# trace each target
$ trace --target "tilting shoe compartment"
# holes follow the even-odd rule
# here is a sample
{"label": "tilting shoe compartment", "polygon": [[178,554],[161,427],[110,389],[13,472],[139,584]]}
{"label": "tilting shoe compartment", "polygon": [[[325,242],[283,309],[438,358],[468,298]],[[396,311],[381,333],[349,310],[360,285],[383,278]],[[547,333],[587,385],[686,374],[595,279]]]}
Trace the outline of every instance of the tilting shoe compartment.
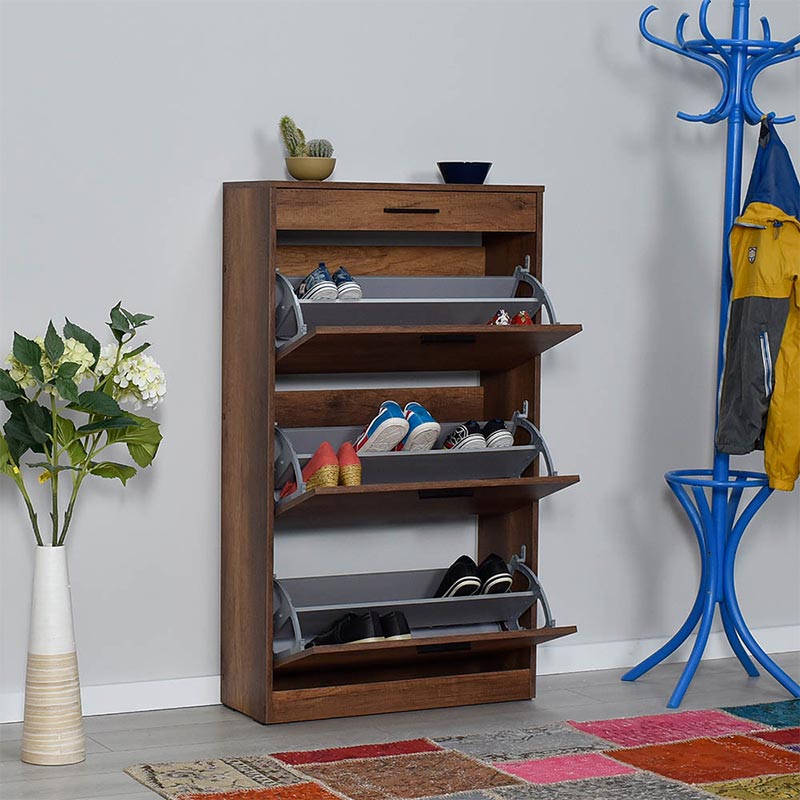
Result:
{"label": "tilting shoe compartment", "polygon": [[[498,448],[484,448],[473,450],[442,450],[441,445],[450,433],[457,427],[456,423],[444,423],[435,449],[423,451],[363,452],[359,454],[362,467],[362,483],[368,485],[431,482],[448,482],[502,478],[520,478],[539,454],[543,454],[548,474],[552,476],[555,472],[548,448],[538,429],[527,419],[527,401],[521,412],[516,412],[507,427],[515,435],[519,429],[525,431],[529,439],[529,444]],[[303,492],[302,481],[297,480],[298,466],[301,470],[319,446],[327,440],[336,451],[345,442],[355,442],[364,427],[331,427],[276,428],[275,486],[280,488],[290,479],[299,486],[289,497],[297,496]]]}
{"label": "tilting shoe compartment", "polygon": [[402,612],[405,616],[414,639],[458,635],[467,636],[519,629],[519,619],[543,594],[539,585],[531,582],[527,590],[503,594],[445,598],[433,597],[447,570],[429,570],[279,579],[274,581],[274,651],[281,659],[301,651],[310,640],[328,629],[347,612],[365,612],[371,610],[382,614],[392,611]]}
{"label": "tilting shoe compartment", "polygon": [[[460,277],[355,277],[364,294],[361,300],[297,300],[296,291],[303,279],[276,273],[276,344],[279,349],[317,327],[486,325],[501,307],[512,317],[519,311],[525,311],[532,317],[543,307],[551,324],[557,324],[554,308],[542,284],[524,267],[518,266],[512,276]],[[529,296],[518,296],[522,288],[526,292]]]}

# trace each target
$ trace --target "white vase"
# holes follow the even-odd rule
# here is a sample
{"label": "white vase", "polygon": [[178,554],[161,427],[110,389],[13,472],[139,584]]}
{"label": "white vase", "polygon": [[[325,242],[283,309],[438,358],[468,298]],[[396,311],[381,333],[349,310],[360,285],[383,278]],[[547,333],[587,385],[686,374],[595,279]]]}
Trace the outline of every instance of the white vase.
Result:
{"label": "white vase", "polygon": [[76,763],[85,760],[85,749],[78,670],[73,623],[70,588],[65,546],[55,547],[36,547],[33,583],[30,630],[26,676],[25,705],[21,757],[24,762],[40,765],[62,765]]}

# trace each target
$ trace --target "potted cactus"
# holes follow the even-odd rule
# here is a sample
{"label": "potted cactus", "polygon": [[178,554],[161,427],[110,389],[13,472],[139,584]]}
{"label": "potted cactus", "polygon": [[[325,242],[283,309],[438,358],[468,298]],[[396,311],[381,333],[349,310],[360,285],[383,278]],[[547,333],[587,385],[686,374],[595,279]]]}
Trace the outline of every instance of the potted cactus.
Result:
{"label": "potted cactus", "polygon": [[325,139],[314,139],[307,142],[303,132],[289,116],[283,116],[279,123],[280,134],[286,148],[288,156],[285,160],[287,169],[291,176],[299,180],[324,180],[332,174],[336,161],[332,156],[333,148],[331,142]]}

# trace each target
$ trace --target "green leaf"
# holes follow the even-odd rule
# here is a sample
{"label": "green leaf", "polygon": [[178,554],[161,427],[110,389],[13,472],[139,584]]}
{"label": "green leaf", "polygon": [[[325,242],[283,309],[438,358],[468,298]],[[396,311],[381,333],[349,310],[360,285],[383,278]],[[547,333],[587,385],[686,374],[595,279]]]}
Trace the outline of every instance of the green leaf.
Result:
{"label": "green leaf", "polygon": [[144,468],[150,465],[156,456],[162,437],[158,423],[145,417],[129,415],[139,423],[138,427],[125,430],[117,430],[109,431],[108,438],[109,442],[119,442],[127,444],[130,455],[139,466]]}
{"label": "green leaf", "polygon": [[99,358],[101,349],[100,343],[93,335],[71,322],[67,318],[63,331],[65,338],[72,338],[85,345],[94,358],[93,368]]}
{"label": "green leaf", "polygon": [[42,354],[41,347],[34,341],[26,338],[15,332],[14,334],[13,355],[19,362],[28,367],[39,366]]}
{"label": "green leaf", "polygon": [[40,363],[38,363],[30,366],[30,370],[33,377],[41,383],[44,383],[44,377],[42,368]]}
{"label": "green leaf", "polygon": [[48,325],[44,342],[45,346],[45,351],[51,363],[55,365],[62,356],[64,352],[64,344],[61,338],[56,331],[51,320]]}
{"label": "green leaf", "polygon": [[116,401],[106,393],[95,391],[83,391],[78,397],[77,401],[70,405],[69,408],[91,414],[99,414],[111,417],[118,417],[123,413]]}
{"label": "green leaf", "polygon": [[123,360],[132,358],[149,348],[152,345],[148,342],[145,343],[133,350],[123,355]]}
{"label": "green leaf", "polygon": [[23,410],[28,403],[27,399],[18,398],[12,401],[6,401],[5,404],[11,413],[10,418],[5,422],[4,429],[6,438],[11,455],[15,463],[19,464],[21,456],[29,450],[40,453],[44,453],[44,447],[32,435],[24,415]]}
{"label": "green leaf", "polygon": [[84,435],[102,430],[111,430],[130,427],[139,424],[133,419],[124,416],[120,417],[114,417],[87,424],[77,428],[76,435]]}
{"label": "green leaf", "polygon": [[131,323],[121,309],[121,300],[117,305],[112,308],[110,312],[110,317],[111,321],[108,324],[118,342],[122,341],[123,335],[132,332]]}
{"label": "green leaf", "polygon": [[78,387],[72,379],[59,376],[56,376],[55,381],[55,386],[57,391],[61,398],[71,403],[78,402],[79,396]]}
{"label": "green leaf", "polygon": [[22,407],[22,413],[31,436],[37,444],[44,444],[48,441],[52,431],[52,421],[50,412],[35,402],[31,401]]}
{"label": "green leaf", "polygon": [[154,319],[154,316],[145,314],[135,314],[131,317],[134,327],[140,327],[146,325],[147,321]]}
{"label": "green leaf", "polygon": [[79,471],[79,467],[67,465],[56,465],[55,467],[48,462],[34,462],[25,464],[26,467],[46,470],[52,474],[54,472],[58,473],[66,470]]}
{"label": "green leaf", "polygon": [[75,376],[80,368],[80,365],[73,362],[65,362],[58,367],[57,375],[60,377],[71,379]]}
{"label": "green leaf", "polygon": [[24,395],[24,392],[20,386],[13,380],[8,372],[4,370],[0,370],[0,400],[4,401],[11,400]]}
{"label": "green leaf", "polygon": [[137,470],[130,466],[114,462],[92,462],[89,472],[100,477],[113,479],[118,478],[124,486],[130,478],[137,474]]}
{"label": "green leaf", "polygon": [[10,449],[5,437],[0,436],[0,472],[14,478],[14,472],[15,464],[12,458]]}
{"label": "green leaf", "polygon": [[72,420],[67,417],[59,416],[57,422],[57,429],[58,441],[61,446],[66,448],[68,454],[72,465],[76,465],[83,464],[87,457],[87,453],[81,442],[76,437],[76,429]]}

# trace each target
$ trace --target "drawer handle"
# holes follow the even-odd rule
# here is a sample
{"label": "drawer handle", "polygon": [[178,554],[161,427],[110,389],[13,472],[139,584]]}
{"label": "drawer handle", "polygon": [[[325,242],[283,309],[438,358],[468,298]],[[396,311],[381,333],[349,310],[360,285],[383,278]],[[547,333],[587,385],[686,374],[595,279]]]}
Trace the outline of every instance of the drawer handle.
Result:
{"label": "drawer handle", "polygon": [[420,339],[421,344],[438,344],[455,343],[467,344],[476,342],[476,336],[473,334],[422,334]]}
{"label": "drawer handle", "polygon": [[469,498],[474,497],[474,490],[465,488],[453,488],[451,489],[436,489],[418,490],[418,496],[420,500],[433,499],[437,499],[456,498],[460,497]]}
{"label": "drawer handle", "polygon": [[417,208],[405,207],[407,208],[399,207],[387,207],[383,209],[384,213],[391,214],[436,214],[440,213],[440,209],[436,208]]}

